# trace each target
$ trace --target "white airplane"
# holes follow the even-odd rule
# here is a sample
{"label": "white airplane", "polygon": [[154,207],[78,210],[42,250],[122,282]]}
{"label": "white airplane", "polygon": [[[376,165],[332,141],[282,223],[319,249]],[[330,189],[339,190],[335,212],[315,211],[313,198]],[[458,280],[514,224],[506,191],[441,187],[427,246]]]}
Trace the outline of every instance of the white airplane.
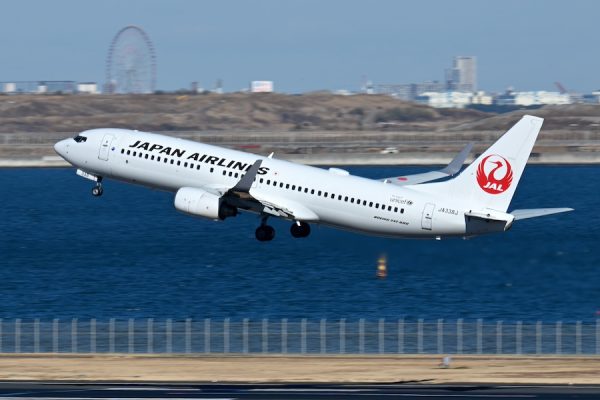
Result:
{"label": "white airplane", "polygon": [[262,156],[162,135],[121,129],[95,129],[82,132],[75,137],[60,141],[54,146],[57,153],[77,168],[78,175],[96,182],[91,192],[95,196],[103,195],[102,178],[110,178],[168,191],[175,192],[174,204],[176,209],[190,215],[220,220],[236,216],[241,209],[260,214],[261,222],[255,233],[258,241],[271,241],[276,231],[266,223],[270,216],[291,220],[291,234],[298,239],[310,235],[310,224],[320,224],[378,236],[420,238],[467,237],[508,230],[516,220],[570,211],[571,208],[524,209],[507,211],[544,119],[526,115],[462,172],[453,178],[441,182],[425,183],[454,175],[459,172],[471,149],[470,144],[444,169],[425,173],[374,180],[351,175],[345,170],[336,168],[322,169]]}

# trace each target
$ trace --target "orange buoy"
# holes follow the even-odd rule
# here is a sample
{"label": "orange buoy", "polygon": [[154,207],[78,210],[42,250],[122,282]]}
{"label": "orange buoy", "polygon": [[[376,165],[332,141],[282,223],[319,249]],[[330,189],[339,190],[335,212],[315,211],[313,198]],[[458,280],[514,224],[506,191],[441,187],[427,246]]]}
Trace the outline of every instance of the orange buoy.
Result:
{"label": "orange buoy", "polygon": [[387,261],[386,257],[382,255],[379,259],[378,261],[377,272],[376,274],[377,278],[381,279],[385,279],[387,276]]}

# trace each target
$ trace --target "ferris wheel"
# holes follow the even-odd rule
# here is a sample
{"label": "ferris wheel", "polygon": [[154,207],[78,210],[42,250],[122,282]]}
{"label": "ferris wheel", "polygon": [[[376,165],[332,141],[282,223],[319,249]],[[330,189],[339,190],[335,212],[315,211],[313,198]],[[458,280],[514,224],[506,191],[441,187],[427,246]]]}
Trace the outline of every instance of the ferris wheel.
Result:
{"label": "ferris wheel", "polygon": [[132,93],[136,94],[147,93],[153,93],[155,89],[156,79],[156,58],[153,46],[148,36],[142,28],[134,25],[130,25],[123,28],[116,34],[111,43],[108,53],[106,64],[106,81],[105,92],[110,93]]}

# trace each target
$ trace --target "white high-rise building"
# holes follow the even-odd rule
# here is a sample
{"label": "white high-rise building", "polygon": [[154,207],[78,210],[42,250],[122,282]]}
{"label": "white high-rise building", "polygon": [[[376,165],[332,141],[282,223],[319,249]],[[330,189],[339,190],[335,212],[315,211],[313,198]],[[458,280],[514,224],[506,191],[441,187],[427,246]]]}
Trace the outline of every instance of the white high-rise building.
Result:
{"label": "white high-rise building", "polygon": [[458,91],[473,92],[477,92],[477,79],[476,56],[454,56],[453,68],[447,71],[447,76],[446,78],[449,84],[449,89]]}

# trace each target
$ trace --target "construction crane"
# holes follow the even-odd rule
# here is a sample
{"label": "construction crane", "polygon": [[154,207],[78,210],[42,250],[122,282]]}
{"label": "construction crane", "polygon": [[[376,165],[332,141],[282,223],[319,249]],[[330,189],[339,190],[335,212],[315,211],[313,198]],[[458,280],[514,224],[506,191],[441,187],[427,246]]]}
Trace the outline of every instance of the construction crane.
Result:
{"label": "construction crane", "polygon": [[555,84],[555,85],[558,89],[561,95],[562,94],[567,94],[570,92],[559,82],[557,81],[553,83]]}

